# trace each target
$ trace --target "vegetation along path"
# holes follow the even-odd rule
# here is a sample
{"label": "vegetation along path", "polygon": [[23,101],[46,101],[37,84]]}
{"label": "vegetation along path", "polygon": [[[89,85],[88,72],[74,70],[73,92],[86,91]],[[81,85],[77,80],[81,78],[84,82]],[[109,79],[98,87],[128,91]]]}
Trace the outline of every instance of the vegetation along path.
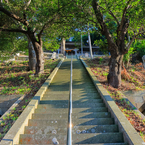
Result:
{"label": "vegetation along path", "polygon": [[[123,136],[118,130],[118,126],[114,124],[114,121],[107,109],[91,80],[85,69],[79,60],[73,58],[73,107],[72,122],[73,126],[72,135],[72,140],[73,144],[97,144],[101,145],[105,143],[112,143],[108,145],[128,145],[124,143]],[[25,127],[25,133],[20,135],[20,139],[19,144],[62,144],[66,144],[67,135],[68,113],[69,86],[70,78],[70,59],[66,59],[62,64],[59,70],[53,80],[50,86],[44,95],[37,108],[29,121],[28,126]]]}

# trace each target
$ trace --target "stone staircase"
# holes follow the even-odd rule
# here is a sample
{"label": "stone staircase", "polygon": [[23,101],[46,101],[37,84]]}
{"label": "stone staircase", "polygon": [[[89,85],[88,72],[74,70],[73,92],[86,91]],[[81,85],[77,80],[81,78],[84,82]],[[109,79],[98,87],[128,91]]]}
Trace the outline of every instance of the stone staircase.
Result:
{"label": "stone staircase", "polygon": [[[124,143],[123,134],[119,132],[118,127],[114,122],[114,120],[111,116],[97,91],[85,69],[79,60],[73,58],[73,96],[72,94],[73,102],[73,106],[72,121],[73,125],[72,134],[72,144],[76,144],[83,145],[81,144],[111,145],[127,145],[127,143]],[[66,145],[67,136],[68,116],[68,105],[69,93],[70,71],[70,59],[66,59],[63,63],[60,68],[53,80],[50,86],[44,95],[37,108],[29,121],[28,126],[26,126],[24,134],[20,135],[20,139],[19,144],[26,145],[34,144],[36,145],[55,144]]]}

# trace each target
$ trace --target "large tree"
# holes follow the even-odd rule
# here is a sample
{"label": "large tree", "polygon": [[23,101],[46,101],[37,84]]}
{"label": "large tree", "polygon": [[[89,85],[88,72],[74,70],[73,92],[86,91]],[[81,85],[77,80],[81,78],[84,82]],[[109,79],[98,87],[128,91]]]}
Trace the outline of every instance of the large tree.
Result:
{"label": "large tree", "polygon": [[[85,0],[81,1],[77,0],[75,9],[81,10],[79,11],[81,12],[76,11],[77,13],[73,12],[76,18],[79,22],[83,19],[87,22],[93,25],[94,24],[99,32],[107,39],[108,49],[111,53],[111,57],[109,62],[109,66],[108,83],[114,87],[117,88],[121,85],[121,69],[123,57],[128,51],[134,39],[145,33],[145,17],[144,19],[145,11],[145,1],[139,0],[121,0],[123,1],[115,0]],[[127,39],[126,40],[127,36],[131,36],[132,39],[129,43]]]}
{"label": "large tree", "polygon": [[42,39],[42,35],[49,33],[51,33],[47,31],[47,29],[54,25],[56,20],[60,19],[60,12],[64,10],[66,7],[70,6],[70,2],[68,2],[64,0],[60,1],[54,0],[55,1],[45,0],[41,1],[36,0],[32,1],[31,0],[27,1],[24,0],[20,1],[14,1],[8,0],[10,1],[1,1],[0,5],[0,9],[1,15],[5,14],[11,21],[13,23],[9,25],[8,26],[7,21],[3,21],[1,25],[0,26],[0,31],[17,32],[23,33],[24,34],[29,37],[33,45],[36,55],[37,62],[36,65],[36,74],[43,73],[44,71],[44,59],[42,45],[43,47]]}
{"label": "large tree", "polygon": [[[141,0],[125,0],[121,1],[111,0],[102,0],[96,1],[98,0],[92,0],[91,4],[94,11],[94,15],[97,23],[97,26],[102,34],[106,37],[108,44],[108,48],[111,54],[111,56],[109,64],[109,68],[108,81],[113,87],[118,88],[121,84],[121,69],[123,56],[127,53],[129,49],[131,44],[135,38],[141,34],[145,33],[144,29],[145,23],[144,14],[145,16],[144,9],[145,3]],[[128,42],[125,38],[129,30],[130,33],[134,31],[134,34],[132,34],[132,39],[129,44]],[[116,31],[112,32],[109,26],[112,21],[114,21],[116,26]],[[99,28],[98,26],[99,23]]]}

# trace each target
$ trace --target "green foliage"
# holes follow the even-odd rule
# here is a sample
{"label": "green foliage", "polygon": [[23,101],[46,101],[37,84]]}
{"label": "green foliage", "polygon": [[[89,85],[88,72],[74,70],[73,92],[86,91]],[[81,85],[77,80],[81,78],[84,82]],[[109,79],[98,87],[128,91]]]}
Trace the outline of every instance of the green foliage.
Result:
{"label": "green foliage", "polygon": [[[56,50],[59,46],[55,39],[56,37],[63,38],[67,38],[72,35],[76,28],[81,30],[85,30],[88,23],[95,28],[96,34],[100,29],[101,27],[96,19],[95,14],[94,16],[94,11],[91,5],[92,1],[86,0],[78,0],[74,1],[64,0],[57,1],[59,0],[37,0],[31,1],[29,6],[28,6],[27,10],[24,10],[24,7],[26,7],[26,1],[22,0],[16,0],[11,2],[10,0],[8,4],[7,1],[3,1],[4,8],[17,15],[21,18],[23,18],[23,14],[25,13],[27,17],[29,23],[29,27],[32,31],[36,27],[36,34],[38,34],[45,24],[45,29],[42,34],[47,39],[49,38],[49,42],[46,40],[42,40],[44,41],[44,48],[51,50]],[[98,3],[100,7],[101,11],[103,15],[104,22],[109,30],[110,34],[111,34],[114,41],[114,43],[117,39],[116,29],[118,25],[114,18],[110,13],[111,11],[120,24],[124,9],[128,1],[128,0],[119,1],[113,0],[105,1],[107,0],[99,0]],[[145,10],[144,9],[145,4],[143,0],[139,0],[130,2],[131,8],[129,8],[127,12],[127,16],[130,22],[129,25],[128,32],[131,37],[134,33],[134,31],[139,31],[139,27],[145,24],[144,14]],[[3,47],[1,51],[5,50],[5,52],[9,52],[13,53],[19,48],[26,48],[26,44],[27,39],[22,38],[25,36],[18,36],[18,34],[12,35],[10,38],[7,32],[7,40],[0,41],[0,43]],[[15,20],[14,21],[3,13],[1,12],[0,17],[2,21],[1,25],[3,29],[3,27],[15,29],[21,27],[27,31],[28,27],[21,23]],[[102,50],[106,52],[107,46],[106,40],[101,39],[99,33],[94,35],[94,31],[91,34],[91,41],[92,45],[94,44],[98,45],[99,44]],[[88,41],[87,35],[85,35],[83,41],[85,45],[87,39]],[[24,39],[24,41],[18,43],[17,40],[20,39]],[[76,38],[75,42],[80,41],[80,37]],[[102,41],[94,43],[95,40],[100,40],[100,38]],[[1,54],[4,52],[0,52]]]}
{"label": "green foliage", "polygon": [[108,73],[107,72],[103,72],[103,76],[108,76]]}
{"label": "green foliage", "polygon": [[123,61],[126,62],[129,60],[130,60],[132,54],[135,53],[133,46],[132,48],[131,46],[128,52],[128,53],[125,54],[123,58]]}
{"label": "green foliage", "polygon": [[[94,45],[99,46],[99,44],[95,42],[99,40],[104,40],[104,37],[97,32],[99,31],[93,31],[92,29],[92,33],[90,33],[91,40],[91,44]],[[72,42],[79,42],[80,44],[81,40],[81,32],[76,32],[75,31],[74,36],[72,40]],[[85,45],[89,45],[87,41],[88,41],[88,32],[87,31],[83,31],[82,34],[82,38],[84,46]]]}
{"label": "green foliage", "polygon": [[26,105],[23,105],[22,108],[25,109],[26,107]]}
{"label": "green foliage", "polygon": [[46,41],[43,43],[43,47],[47,50],[56,51],[58,49],[59,49],[60,46],[58,41],[55,39],[50,40],[48,41],[50,42]]}
{"label": "green foliage", "polygon": [[101,56],[99,59],[99,64],[101,64],[103,60],[103,58]]}
{"label": "green foliage", "polygon": [[101,40],[97,40],[93,43],[100,47],[100,49],[104,54],[108,52],[108,47],[107,40],[105,39],[99,39]]}
{"label": "green foliage", "polygon": [[81,40],[81,32],[76,32],[75,31],[74,36],[72,40],[72,42],[79,42],[80,44]]}
{"label": "green foliage", "polygon": [[27,44],[28,46],[26,39],[27,38],[23,35],[22,35],[15,33],[6,33],[2,32],[1,34],[0,32],[0,47],[1,45],[0,50],[0,60],[6,60],[10,58],[14,57],[14,55],[20,51],[25,51],[27,48]]}

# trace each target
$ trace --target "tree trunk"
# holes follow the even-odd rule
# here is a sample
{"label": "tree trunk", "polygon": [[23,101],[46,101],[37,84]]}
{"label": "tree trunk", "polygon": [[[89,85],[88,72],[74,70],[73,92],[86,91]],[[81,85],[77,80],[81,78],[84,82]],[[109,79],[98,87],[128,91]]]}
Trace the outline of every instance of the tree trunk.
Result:
{"label": "tree trunk", "polygon": [[28,38],[28,42],[29,56],[29,66],[30,70],[35,70],[36,64],[36,56],[35,51],[32,45],[32,43],[29,37]]}
{"label": "tree trunk", "polygon": [[39,74],[44,73],[44,56],[42,46],[42,41],[40,42],[37,41],[35,36],[33,32],[29,32],[29,36],[33,45],[36,55],[36,60],[37,60],[35,69],[35,73],[36,75]]}
{"label": "tree trunk", "polygon": [[108,85],[109,84],[115,88],[117,88],[121,86],[121,66],[123,58],[123,55],[119,55],[115,57],[113,56],[111,56],[109,64],[109,73],[107,77],[108,81]]}
{"label": "tree trunk", "polygon": [[34,46],[38,49],[35,50],[37,62],[36,65],[36,74],[44,73],[44,56],[43,52],[42,45],[41,45],[37,43],[35,45],[37,46]]}

